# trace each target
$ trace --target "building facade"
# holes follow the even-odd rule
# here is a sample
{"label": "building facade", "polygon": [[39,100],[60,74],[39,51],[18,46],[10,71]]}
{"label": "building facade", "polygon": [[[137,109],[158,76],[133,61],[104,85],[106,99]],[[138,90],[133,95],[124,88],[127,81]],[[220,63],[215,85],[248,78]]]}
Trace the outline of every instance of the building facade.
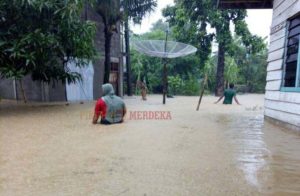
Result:
{"label": "building facade", "polygon": [[223,9],[232,8],[253,8],[257,9],[262,8],[273,8],[273,14],[271,27],[269,51],[268,56],[267,79],[265,98],[265,117],[285,125],[294,129],[300,130],[300,53],[299,49],[300,29],[300,0],[259,0],[249,1],[243,0],[237,1],[219,0],[219,8]]}
{"label": "building facade", "polygon": [[[100,58],[90,63],[89,68],[93,69],[91,74],[85,77],[92,77],[89,88],[91,88],[89,96],[78,96],[78,94],[85,94],[88,89],[84,89],[88,86],[77,84],[69,88],[68,84],[63,84],[60,82],[53,82],[49,84],[37,81],[32,81],[30,74],[23,79],[23,85],[27,99],[31,101],[64,101],[73,100],[71,101],[80,100],[95,100],[101,97],[102,92],[101,88],[104,75],[104,45],[105,41],[104,32],[104,26],[101,18],[91,6],[86,6],[81,17],[85,20],[90,20],[96,22],[97,30],[95,38],[95,46],[100,56]],[[111,68],[110,83],[112,83],[118,95],[123,95],[123,57],[121,49],[121,40],[120,33],[114,33],[111,44]],[[5,99],[13,99],[20,100],[22,99],[22,95],[19,83],[10,79],[0,79],[0,96]],[[70,90],[74,90],[76,93],[70,93]],[[120,24],[118,28],[120,29]]]}
{"label": "building facade", "polygon": [[274,119],[287,123],[296,129],[300,129],[300,53],[299,49],[300,25],[300,0],[274,0],[273,5],[273,14],[269,49],[267,73],[267,81],[265,99],[265,116]]}

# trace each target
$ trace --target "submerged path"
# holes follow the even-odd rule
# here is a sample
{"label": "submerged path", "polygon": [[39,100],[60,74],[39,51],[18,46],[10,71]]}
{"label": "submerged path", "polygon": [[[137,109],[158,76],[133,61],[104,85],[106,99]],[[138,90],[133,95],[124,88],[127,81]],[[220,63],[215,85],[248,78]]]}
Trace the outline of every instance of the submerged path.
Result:
{"label": "submerged path", "polygon": [[[91,125],[93,103],[62,105],[25,106],[13,104],[3,100],[0,104],[0,195],[38,195],[71,195],[86,195],[117,196],[121,195],[136,196],[159,196],[240,195],[283,195],[300,195],[300,134],[279,127],[263,120],[263,95],[244,95],[239,97],[242,106],[233,105],[229,106],[213,104],[215,97],[205,96],[199,112],[195,112],[198,97],[177,97],[173,99],[167,99],[167,105],[162,105],[162,96],[150,96],[145,103],[138,98],[126,98],[129,113],[125,123],[111,126]],[[155,111],[162,112],[170,112],[171,119],[133,119],[133,112],[142,113]]]}

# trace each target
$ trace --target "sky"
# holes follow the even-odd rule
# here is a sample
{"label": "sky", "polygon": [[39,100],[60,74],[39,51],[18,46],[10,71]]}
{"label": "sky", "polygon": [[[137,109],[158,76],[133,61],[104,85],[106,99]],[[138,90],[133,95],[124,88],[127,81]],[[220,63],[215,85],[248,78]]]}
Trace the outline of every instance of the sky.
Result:
{"label": "sky", "polygon": [[[269,36],[272,18],[272,10],[270,9],[255,9],[253,10],[248,10],[248,16],[246,19],[249,29],[251,33],[263,37]],[[164,8],[168,5],[172,5],[174,4],[173,0],[157,0],[158,5],[154,12],[146,16],[143,20],[141,25],[135,25],[131,24],[131,29],[134,33],[139,34],[149,31],[152,26],[152,24],[159,20],[163,18],[161,11]]]}

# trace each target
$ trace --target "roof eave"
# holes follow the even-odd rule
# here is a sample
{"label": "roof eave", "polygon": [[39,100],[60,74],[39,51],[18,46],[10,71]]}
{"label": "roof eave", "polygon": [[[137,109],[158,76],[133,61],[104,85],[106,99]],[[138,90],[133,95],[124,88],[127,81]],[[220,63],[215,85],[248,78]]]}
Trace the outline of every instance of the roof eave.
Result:
{"label": "roof eave", "polygon": [[217,1],[218,7],[218,8],[223,9],[272,9],[273,7],[273,0],[219,0]]}

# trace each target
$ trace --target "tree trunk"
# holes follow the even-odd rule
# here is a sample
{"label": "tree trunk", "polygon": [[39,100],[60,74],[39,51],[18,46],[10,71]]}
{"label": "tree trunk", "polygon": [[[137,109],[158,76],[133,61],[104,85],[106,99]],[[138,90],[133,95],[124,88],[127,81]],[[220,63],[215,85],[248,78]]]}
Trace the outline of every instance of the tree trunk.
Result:
{"label": "tree trunk", "polygon": [[27,99],[25,93],[24,87],[23,86],[22,79],[20,79],[19,82],[22,94],[24,103],[27,103]]}
{"label": "tree trunk", "polygon": [[132,83],[131,76],[131,67],[130,50],[129,34],[129,30],[128,17],[125,21],[124,26],[125,43],[126,57],[126,62],[127,78],[127,94],[128,96],[132,96],[132,86],[131,81]]}
{"label": "tree trunk", "polygon": [[225,48],[224,43],[219,43],[218,50],[218,60],[217,69],[216,82],[217,82],[215,91],[215,95],[217,96],[221,96],[223,94],[224,90],[224,77],[225,59]]}
{"label": "tree trunk", "polygon": [[111,59],[110,61],[111,54],[110,56],[111,48],[111,43],[112,35],[113,35],[107,28],[106,26],[104,31],[105,35],[105,66],[104,79],[103,83],[106,84],[104,83],[109,83],[109,79],[111,66]]}

